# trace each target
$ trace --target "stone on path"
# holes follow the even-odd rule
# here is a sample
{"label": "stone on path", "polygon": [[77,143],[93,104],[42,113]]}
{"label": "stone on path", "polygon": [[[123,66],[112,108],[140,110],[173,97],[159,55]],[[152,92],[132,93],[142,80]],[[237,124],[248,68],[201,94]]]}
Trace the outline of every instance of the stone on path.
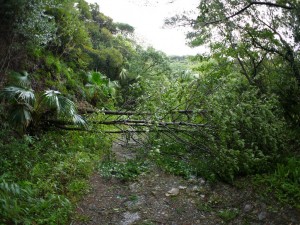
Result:
{"label": "stone on path", "polygon": [[172,189],[168,191],[165,195],[168,197],[169,196],[175,196],[179,194],[179,189],[177,188],[172,188]]}
{"label": "stone on path", "polygon": [[138,212],[133,213],[129,212],[125,212],[123,215],[124,218],[123,219],[121,222],[121,225],[129,225],[139,220],[140,218],[141,220],[141,218]]}
{"label": "stone on path", "polygon": [[264,212],[259,213],[258,218],[261,222],[263,220],[267,217],[267,213],[263,211]]}

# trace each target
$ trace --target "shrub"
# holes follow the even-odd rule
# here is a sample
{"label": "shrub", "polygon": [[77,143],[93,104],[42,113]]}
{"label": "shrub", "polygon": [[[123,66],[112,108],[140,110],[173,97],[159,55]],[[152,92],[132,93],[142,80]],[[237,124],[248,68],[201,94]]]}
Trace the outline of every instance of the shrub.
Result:
{"label": "shrub", "polygon": [[268,96],[263,94],[255,87],[250,86],[243,83],[242,79],[235,79],[229,76],[224,83],[214,94],[207,98],[206,105],[209,111],[208,122],[214,127],[209,134],[209,138],[205,140],[211,151],[211,156],[214,162],[213,169],[221,178],[229,181],[239,174],[249,174],[266,171],[270,169],[275,161],[280,157],[283,152],[285,144],[288,139],[288,134],[285,122],[279,109],[276,97],[272,95]]}

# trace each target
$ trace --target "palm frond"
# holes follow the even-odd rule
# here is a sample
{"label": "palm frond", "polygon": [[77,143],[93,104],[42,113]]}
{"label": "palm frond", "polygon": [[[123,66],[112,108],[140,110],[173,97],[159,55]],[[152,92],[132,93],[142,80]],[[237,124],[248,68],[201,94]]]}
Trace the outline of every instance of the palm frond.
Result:
{"label": "palm frond", "polygon": [[81,116],[77,114],[76,107],[75,103],[69,99],[61,95],[61,93],[57,91],[51,90],[46,90],[42,96],[42,101],[44,105],[53,109],[57,111],[57,116],[72,120],[74,124],[86,127],[87,123],[86,122]]}
{"label": "palm frond", "polygon": [[76,112],[76,107],[74,102],[67,98],[63,96],[59,96],[58,99],[60,105],[61,111],[60,113],[65,116],[68,117],[69,117],[75,114]]}
{"label": "palm frond", "polygon": [[72,119],[73,123],[77,125],[82,126],[86,128],[87,128],[87,123],[85,119],[84,121],[84,118],[78,114],[77,113],[76,106],[74,102],[67,98],[63,96],[59,96],[59,101],[61,105],[61,115],[67,118]]}
{"label": "palm frond", "polygon": [[119,83],[118,81],[110,81],[110,79],[107,87],[108,91],[111,95],[111,96],[115,96],[116,94],[117,89],[119,86],[120,88]]}
{"label": "palm frond", "polygon": [[59,95],[62,94],[58,91],[52,90],[47,90],[42,94],[41,99],[41,105],[43,106],[51,109],[55,109],[58,114],[59,114],[61,110],[61,106],[59,100]]}
{"label": "palm frond", "polygon": [[114,88],[120,87],[120,85],[118,81],[116,80],[114,81],[109,81],[109,85],[108,83],[109,87]]}
{"label": "palm frond", "polygon": [[85,119],[81,116],[78,114],[74,114],[72,118],[73,123],[77,125],[82,126],[82,127],[87,128],[87,123]]}
{"label": "palm frond", "polygon": [[93,71],[94,72],[89,72],[88,75],[89,82],[93,84],[100,85],[106,84],[108,81],[107,82],[107,77],[104,75],[102,73]]}
{"label": "palm frond", "polygon": [[30,82],[28,73],[25,71],[21,73],[15,72],[11,72],[9,76],[9,80],[11,84],[11,85],[20,87],[25,88],[29,88],[30,86]]}
{"label": "palm frond", "polygon": [[19,87],[13,86],[9,86],[4,88],[0,91],[0,97],[3,99],[10,101],[15,101],[28,104],[33,105],[35,100],[35,95],[33,90],[31,89],[26,89]]}
{"label": "palm frond", "polygon": [[13,106],[9,113],[9,119],[11,123],[14,127],[20,127],[24,129],[29,126],[29,125],[32,120],[32,108],[30,105],[26,104],[17,104]]}
{"label": "palm frond", "polygon": [[125,80],[128,76],[128,70],[124,68],[123,68],[120,73],[119,76],[119,77],[121,80]]}

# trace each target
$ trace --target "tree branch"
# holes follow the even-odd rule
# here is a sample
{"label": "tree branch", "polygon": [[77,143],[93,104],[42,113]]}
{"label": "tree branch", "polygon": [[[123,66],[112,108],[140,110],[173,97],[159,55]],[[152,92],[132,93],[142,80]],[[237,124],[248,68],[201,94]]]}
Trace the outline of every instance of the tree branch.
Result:
{"label": "tree branch", "polygon": [[[145,112],[127,111],[121,111],[103,110],[98,110],[90,108],[85,109],[83,108],[78,108],[78,111],[81,113],[86,113],[90,114],[91,113],[102,113],[106,115],[128,115],[126,116],[135,115],[151,115],[151,113],[149,112]],[[207,112],[204,110],[196,110],[198,111],[190,110],[173,110],[167,113],[173,114],[177,113],[182,114],[191,114],[195,113],[200,114]]]}
{"label": "tree branch", "polygon": [[241,14],[250,8],[251,6],[256,5],[264,5],[270,7],[282,8],[287,10],[291,10],[295,9],[295,7],[283,5],[275,3],[269,2],[260,2],[254,1],[252,2],[251,2],[247,5],[238,11],[233,14],[222,19],[217,20],[209,22],[207,22],[203,25],[209,25],[218,23],[226,21],[236,16]]}
{"label": "tree branch", "polygon": [[143,120],[116,120],[114,121],[92,121],[89,123],[98,124],[110,125],[119,124],[133,126],[134,126],[137,124],[145,126],[157,125],[160,126],[183,126],[198,127],[202,127],[209,126],[206,124],[198,124],[183,122],[155,122]]}

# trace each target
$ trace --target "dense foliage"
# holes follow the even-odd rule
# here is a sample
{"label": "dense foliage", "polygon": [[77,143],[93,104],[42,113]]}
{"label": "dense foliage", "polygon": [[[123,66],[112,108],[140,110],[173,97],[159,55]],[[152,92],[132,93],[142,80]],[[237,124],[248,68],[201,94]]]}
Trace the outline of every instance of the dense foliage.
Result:
{"label": "dense foliage", "polygon": [[[98,4],[89,4],[83,0],[0,0],[0,85],[1,89],[0,124],[0,224],[68,224],[75,203],[88,189],[87,177],[93,172],[97,161],[104,160],[96,167],[106,178],[114,176],[125,181],[134,179],[147,170],[148,162],[153,162],[166,171],[184,177],[201,176],[211,181],[221,180],[232,183],[237,177],[261,174],[255,177],[258,185],[268,184],[280,201],[299,207],[300,195],[299,184],[300,108],[299,1],[229,1],[213,0],[201,1],[198,9],[199,16],[193,20],[186,15],[173,17],[166,21],[167,24],[188,23],[195,30],[187,35],[192,46],[206,45],[211,51],[206,55],[169,57],[151,47],[145,48],[137,44],[134,38],[134,28],[127,24],[115,22],[101,12]],[[121,165],[111,159],[108,153],[111,145],[110,133],[124,132],[129,140],[132,133],[141,135],[140,141],[146,141],[142,151],[147,160],[133,160]],[[102,114],[103,110],[130,111],[114,118],[105,125],[117,125],[112,128],[102,125],[108,117]],[[92,110],[93,115],[79,115]]]}

